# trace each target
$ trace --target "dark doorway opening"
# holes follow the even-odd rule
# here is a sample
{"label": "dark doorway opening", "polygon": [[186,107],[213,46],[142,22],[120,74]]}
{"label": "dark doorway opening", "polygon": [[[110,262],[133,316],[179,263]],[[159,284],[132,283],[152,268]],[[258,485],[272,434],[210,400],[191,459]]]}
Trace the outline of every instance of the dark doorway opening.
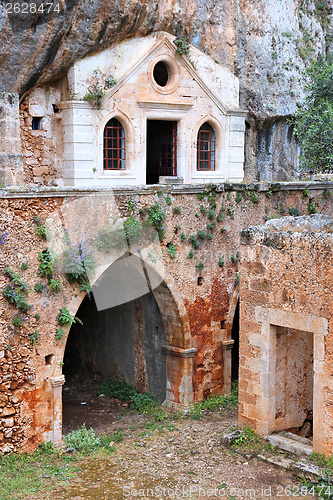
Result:
{"label": "dark doorway opening", "polygon": [[146,184],[157,184],[159,181],[159,176],[177,176],[177,122],[175,121],[147,120],[147,149]]}
{"label": "dark doorway opening", "polygon": [[161,347],[166,343],[162,316],[152,292],[131,301],[108,309],[98,311],[94,298],[86,296],[77,312],[77,316],[84,324],[74,323],[70,329],[65,350],[63,371],[66,380],[63,395],[63,431],[67,432],[85,422],[87,427],[92,426],[97,429],[103,429],[108,419],[114,420],[118,407],[113,409],[112,404],[122,406],[113,399],[107,405],[106,398],[98,398],[97,393],[101,381],[111,377],[117,382],[125,381],[134,386],[141,392],[146,391],[153,394],[161,404],[166,397],[166,359]]}
{"label": "dark doorway opening", "polygon": [[232,330],[232,338],[234,342],[232,350],[232,382],[234,382],[238,381],[239,363],[239,301],[238,301],[235,312],[233,321]]}

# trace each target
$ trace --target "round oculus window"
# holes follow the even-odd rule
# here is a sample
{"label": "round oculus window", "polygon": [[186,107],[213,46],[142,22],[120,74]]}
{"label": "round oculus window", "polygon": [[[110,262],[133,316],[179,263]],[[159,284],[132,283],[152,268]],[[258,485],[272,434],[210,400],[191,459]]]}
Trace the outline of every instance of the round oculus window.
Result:
{"label": "round oculus window", "polygon": [[164,62],[163,61],[159,61],[154,67],[153,72],[153,76],[156,83],[161,87],[165,87],[167,84],[169,80],[170,72],[169,66]]}

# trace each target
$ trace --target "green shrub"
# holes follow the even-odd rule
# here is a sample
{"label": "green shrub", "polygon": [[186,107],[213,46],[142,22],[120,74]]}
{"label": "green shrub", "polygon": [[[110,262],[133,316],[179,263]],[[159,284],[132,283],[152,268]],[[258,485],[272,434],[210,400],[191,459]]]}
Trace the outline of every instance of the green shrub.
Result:
{"label": "green shrub", "polygon": [[117,383],[111,378],[109,378],[102,383],[100,387],[99,393],[117,399],[121,401],[129,401],[131,404],[131,408],[142,413],[147,413],[152,408],[157,407],[157,402],[156,398],[152,395],[145,392],[141,394],[131,385],[128,384],[124,381]]}
{"label": "green shrub", "polygon": [[165,201],[167,205],[171,205],[172,201],[170,195],[168,195],[165,197]]}
{"label": "green shrub", "polygon": [[181,207],[179,206],[177,206],[173,208],[173,214],[178,215],[182,214],[181,213]]}
{"label": "green shrub", "polygon": [[220,267],[223,267],[224,263],[224,254],[221,258],[220,256],[218,263]]}
{"label": "green shrub", "polygon": [[205,265],[201,262],[199,263],[195,266],[195,267],[198,272],[201,272],[203,270],[204,266]]}
{"label": "green shrub", "polygon": [[88,429],[85,427],[85,423],[79,428],[69,433],[63,439],[67,447],[67,451],[73,452],[77,451],[85,455],[89,453],[98,449],[101,445],[101,439],[96,434],[92,428]]}
{"label": "green shrub", "polygon": [[238,250],[235,254],[232,254],[230,258],[232,263],[236,263],[240,261],[240,254]]}
{"label": "green shrub", "polygon": [[180,239],[182,242],[186,240],[186,234],[185,233],[181,233],[180,238]]}

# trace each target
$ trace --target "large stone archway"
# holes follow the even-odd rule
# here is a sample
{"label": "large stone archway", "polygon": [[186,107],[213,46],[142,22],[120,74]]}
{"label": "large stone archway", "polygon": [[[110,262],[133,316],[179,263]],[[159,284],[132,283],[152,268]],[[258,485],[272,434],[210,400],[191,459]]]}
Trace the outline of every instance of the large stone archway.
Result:
{"label": "large stone archway", "polygon": [[[164,271],[163,279],[159,285],[151,291],[157,303],[163,322],[165,333],[166,343],[163,347],[163,351],[166,355],[166,395],[165,406],[169,408],[184,408],[193,402],[193,361],[196,349],[191,346],[191,335],[188,317],[182,297],[172,277]],[[58,344],[57,350],[54,355],[57,367],[59,364],[59,375],[50,379],[48,395],[52,402],[50,406],[48,430],[44,438],[55,443],[60,442],[62,438],[62,386],[66,380],[60,371],[65,351],[68,334]],[[73,297],[67,307],[72,316],[75,316],[86,294],[82,292],[78,295]],[[100,274],[96,276],[96,280],[102,275]]]}

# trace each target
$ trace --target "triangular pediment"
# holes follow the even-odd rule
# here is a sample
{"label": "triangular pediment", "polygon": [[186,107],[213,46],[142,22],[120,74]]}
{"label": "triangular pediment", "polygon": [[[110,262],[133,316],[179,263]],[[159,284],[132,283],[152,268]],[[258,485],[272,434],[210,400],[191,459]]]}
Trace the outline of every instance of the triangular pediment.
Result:
{"label": "triangular pediment", "polygon": [[[196,83],[225,116],[231,112],[243,111],[236,107],[228,107],[214,91],[205,83],[203,79],[198,73],[191,63],[189,58],[183,55],[177,54],[175,45],[173,42],[174,37],[168,34],[163,34],[141,57],[139,61],[128,67],[127,73],[121,78],[117,84],[106,92],[102,102],[102,107],[106,106],[108,101],[130,80],[144,67],[149,65],[150,61],[156,57],[162,50],[176,60],[178,64],[182,66],[191,76]],[[203,54],[206,59],[208,57]],[[232,76],[233,80],[236,77]]]}

